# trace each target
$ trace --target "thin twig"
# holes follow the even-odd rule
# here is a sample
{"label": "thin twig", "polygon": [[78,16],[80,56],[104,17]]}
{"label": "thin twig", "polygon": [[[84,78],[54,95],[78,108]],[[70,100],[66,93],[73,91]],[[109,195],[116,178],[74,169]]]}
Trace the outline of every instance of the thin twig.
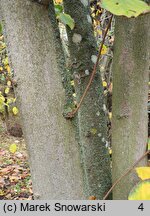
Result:
{"label": "thin twig", "polygon": [[113,15],[111,15],[110,19],[104,34],[103,39],[100,46],[99,51],[97,58],[97,60],[94,66],[91,76],[84,92],[81,98],[79,104],[78,102],[77,108],[73,111],[69,113],[68,113],[67,117],[69,118],[73,118],[75,114],[76,114],[80,107],[89,89],[91,85],[93,80],[96,73],[97,68],[99,64],[100,56],[101,58],[101,53],[105,40],[107,33],[111,24],[112,19]]}
{"label": "thin twig", "polygon": [[149,150],[145,152],[146,153],[142,155],[129,169],[127,169],[125,173],[118,178],[109,190],[103,198],[103,200],[107,200],[106,199],[111,192],[114,188],[122,179],[123,178],[129,174],[134,168],[146,155],[150,154],[150,150]]}

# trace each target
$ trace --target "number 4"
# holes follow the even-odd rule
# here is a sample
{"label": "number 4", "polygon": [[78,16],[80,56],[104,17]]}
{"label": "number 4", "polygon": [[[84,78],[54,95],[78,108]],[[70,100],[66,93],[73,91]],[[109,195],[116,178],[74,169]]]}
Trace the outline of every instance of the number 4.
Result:
{"label": "number 4", "polygon": [[144,210],[143,203],[141,203],[138,208],[139,210],[143,211]]}

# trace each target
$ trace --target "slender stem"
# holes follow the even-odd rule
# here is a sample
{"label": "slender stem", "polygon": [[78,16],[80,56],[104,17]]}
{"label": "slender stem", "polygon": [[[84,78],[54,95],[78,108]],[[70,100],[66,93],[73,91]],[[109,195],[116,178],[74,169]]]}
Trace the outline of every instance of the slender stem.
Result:
{"label": "slender stem", "polygon": [[75,114],[76,114],[80,107],[85,97],[86,96],[89,89],[91,85],[93,80],[96,73],[97,68],[99,64],[100,56],[101,58],[101,53],[105,40],[107,33],[110,27],[113,16],[112,14],[110,18],[110,19],[104,34],[103,39],[100,46],[99,51],[97,58],[97,60],[94,66],[91,76],[84,92],[81,98],[79,104],[78,102],[77,108],[73,111],[69,113],[68,114],[68,118],[73,118]]}
{"label": "slender stem", "polygon": [[107,200],[106,199],[111,192],[114,188],[122,179],[123,178],[129,174],[134,168],[146,155],[150,154],[150,150],[149,150],[145,152],[146,153],[142,155],[130,168],[126,170],[126,172],[119,177],[112,186],[103,198],[103,200]]}

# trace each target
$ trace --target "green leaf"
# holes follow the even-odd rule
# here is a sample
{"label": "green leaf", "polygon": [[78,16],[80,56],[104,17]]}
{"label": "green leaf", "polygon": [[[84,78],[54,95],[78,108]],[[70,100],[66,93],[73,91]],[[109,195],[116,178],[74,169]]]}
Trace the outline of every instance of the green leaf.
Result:
{"label": "green leaf", "polygon": [[129,18],[132,17],[136,17],[140,15],[141,14],[146,11],[150,11],[150,6],[149,6],[144,2],[140,0],[102,0],[102,2],[101,6],[112,13],[112,14],[119,15],[123,15]]}
{"label": "green leaf", "polygon": [[63,9],[62,5],[55,5],[55,12],[57,17],[60,13],[64,12],[63,11]]}
{"label": "green leaf", "polygon": [[2,24],[0,22],[0,34],[2,34],[3,28],[2,29]]}
{"label": "green leaf", "polygon": [[6,79],[3,73],[0,77],[0,80],[4,82],[5,80],[6,82]]}
{"label": "green leaf", "polygon": [[133,188],[130,193],[128,197],[128,200],[150,200],[150,178],[149,180],[145,180],[140,182],[136,185]]}
{"label": "green leaf", "polygon": [[65,13],[60,13],[59,17],[58,15],[57,17],[60,21],[66,25],[68,25],[72,31],[73,27],[74,29],[75,23],[73,18],[71,18],[71,16]]}

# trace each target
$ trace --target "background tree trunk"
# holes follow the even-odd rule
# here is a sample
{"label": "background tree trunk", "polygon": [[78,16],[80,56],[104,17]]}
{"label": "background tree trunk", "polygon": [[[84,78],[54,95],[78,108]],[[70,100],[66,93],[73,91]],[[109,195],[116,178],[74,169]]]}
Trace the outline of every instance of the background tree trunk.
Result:
{"label": "background tree trunk", "polygon": [[[83,164],[85,185],[85,192],[87,197],[93,195],[98,199],[102,199],[104,195],[110,187],[111,185],[110,162],[110,158],[106,147],[107,143],[107,131],[106,118],[105,113],[103,109],[104,105],[103,98],[103,92],[101,79],[99,73],[97,72],[91,87],[85,99],[78,112],[78,131],[79,141],[81,148],[81,155]],[[65,12],[69,14],[75,21],[75,28],[71,30],[67,28],[68,37],[69,41],[69,49],[71,62],[70,63],[70,70],[73,76],[75,84],[75,88],[77,96],[77,100],[79,101],[86,87],[89,80],[90,75],[93,69],[93,63],[91,59],[97,54],[97,47],[96,42],[94,36],[92,25],[92,21],[90,15],[88,1],[68,0],[64,0],[64,6]]]}
{"label": "background tree trunk", "polygon": [[[137,18],[130,19],[123,17],[116,17],[115,34],[114,56],[113,61],[113,111],[112,134],[113,170],[113,182],[121,176],[124,172],[129,167],[142,156],[146,149],[147,137],[148,127],[147,129],[148,121],[147,110],[148,90],[150,54],[150,30],[149,26],[150,22],[150,15],[145,15]],[[113,192],[113,199],[127,199],[129,192],[138,180],[134,172],[133,172],[123,179]],[[139,164],[142,165],[146,165],[146,158]]]}
{"label": "background tree trunk", "polygon": [[[0,6],[4,21],[4,27],[7,33],[7,42],[10,53],[10,58],[12,67],[14,70],[17,83],[16,93],[22,117],[23,131],[27,145],[30,158],[30,163],[35,199],[81,199],[85,198],[83,194],[83,179],[79,153],[78,144],[75,139],[74,129],[71,122],[65,120],[62,115],[64,99],[65,94],[62,86],[60,74],[63,70],[58,63],[58,59],[63,60],[60,56],[63,56],[56,41],[55,35],[53,31],[51,23],[48,17],[48,11],[46,7],[28,0],[24,1],[25,0],[0,0]],[[54,13],[50,15],[54,17]]]}

